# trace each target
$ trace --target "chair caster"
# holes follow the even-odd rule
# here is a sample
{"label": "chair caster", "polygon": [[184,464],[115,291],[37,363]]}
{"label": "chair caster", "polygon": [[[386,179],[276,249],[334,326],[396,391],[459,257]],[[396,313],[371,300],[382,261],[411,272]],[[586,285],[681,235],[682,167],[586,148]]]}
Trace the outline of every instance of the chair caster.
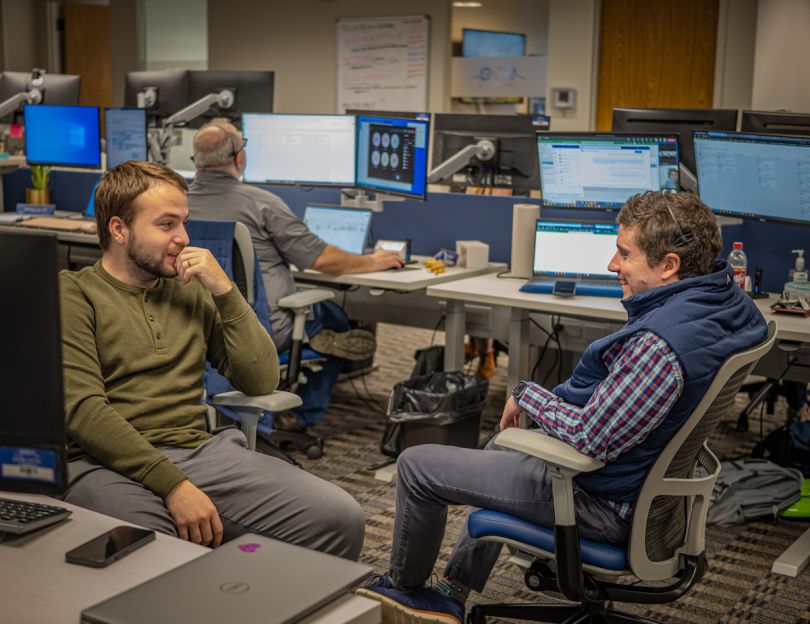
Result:
{"label": "chair caster", "polygon": [[321,458],[323,454],[322,443],[320,445],[316,444],[309,446],[306,450],[306,454],[309,459],[317,460]]}

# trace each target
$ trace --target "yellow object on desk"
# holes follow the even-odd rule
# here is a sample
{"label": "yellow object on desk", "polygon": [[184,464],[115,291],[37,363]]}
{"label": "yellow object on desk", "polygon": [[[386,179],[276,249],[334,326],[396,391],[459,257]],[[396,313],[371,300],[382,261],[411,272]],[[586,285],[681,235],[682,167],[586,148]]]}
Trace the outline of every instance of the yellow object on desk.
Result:
{"label": "yellow object on desk", "polygon": [[445,264],[443,261],[434,259],[429,259],[424,262],[425,267],[434,274],[437,275],[443,273],[445,270]]}

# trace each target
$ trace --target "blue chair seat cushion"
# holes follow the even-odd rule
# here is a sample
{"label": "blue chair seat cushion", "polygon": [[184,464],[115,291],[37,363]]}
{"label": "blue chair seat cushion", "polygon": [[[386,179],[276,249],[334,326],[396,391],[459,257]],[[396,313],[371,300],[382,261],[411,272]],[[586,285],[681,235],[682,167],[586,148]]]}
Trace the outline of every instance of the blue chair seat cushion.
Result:
{"label": "blue chair seat cushion", "polygon": [[[302,351],[301,362],[305,363],[309,361],[323,360],[327,357],[309,348],[304,347]],[[279,362],[281,366],[285,366],[288,364],[290,355],[288,351],[279,354]]]}
{"label": "blue chair seat cushion", "polygon": [[[508,514],[490,510],[477,510],[468,516],[468,534],[474,538],[498,537],[525,544],[551,553],[555,552],[554,530]],[[626,547],[580,538],[581,557],[584,564],[614,571],[629,571]]]}

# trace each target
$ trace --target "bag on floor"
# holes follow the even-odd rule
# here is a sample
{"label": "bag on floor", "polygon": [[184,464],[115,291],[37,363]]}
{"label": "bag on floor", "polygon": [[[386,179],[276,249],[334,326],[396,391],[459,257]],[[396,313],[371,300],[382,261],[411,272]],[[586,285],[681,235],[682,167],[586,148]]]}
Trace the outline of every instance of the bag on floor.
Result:
{"label": "bag on floor", "polygon": [[801,497],[803,477],[800,471],[792,468],[783,468],[769,461],[761,459],[744,459],[721,462],[721,470],[712,493],[707,522],[711,524],[724,525],[733,525],[764,518],[772,518],[780,511],[788,507]]}
{"label": "bag on floor", "polygon": [[780,466],[799,469],[806,477],[810,477],[810,421],[793,421],[778,428],[773,431],[754,447],[752,456],[756,458],[766,458]]}

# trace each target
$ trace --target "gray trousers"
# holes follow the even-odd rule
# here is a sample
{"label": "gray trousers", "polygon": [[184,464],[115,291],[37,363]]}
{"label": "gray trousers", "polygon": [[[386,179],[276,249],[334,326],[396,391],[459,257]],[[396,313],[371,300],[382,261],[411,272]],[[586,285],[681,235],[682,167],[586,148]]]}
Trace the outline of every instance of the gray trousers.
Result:
{"label": "gray trousers", "polygon": [[[225,540],[247,532],[253,532],[294,544],[355,560],[359,557],[364,538],[365,516],[359,504],[344,490],[280,459],[248,450],[245,436],[239,430],[225,430],[195,449],[160,446],[159,450],[185,472],[191,482],[205,493],[217,508],[225,530]],[[163,499],[141,485],[91,460],[76,460],[68,464],[69,487],[64,497],[65,501],[168,534],[177,536],[177,530]]]}
{"label": "gray trousers", "polygon": [[[444,534],[448,505],[465,505],[504,512],[547,527],[553,527],[554,517],[551,480],[544,461],[491,443],[483,450],[436,445],[423,445],[409,448],[399,456],[397,464],[397,502],[391,558],[391,573],[394,583],[407,588],[421,587],[432,574]],[[502,544],[470,538],[464,528],[443,575],[481,593],[500,552]],[[603,501],[575,486],[575,506],[580,537],[618,544],[626,543],[629,535],[629,523],[623,520]]]}

